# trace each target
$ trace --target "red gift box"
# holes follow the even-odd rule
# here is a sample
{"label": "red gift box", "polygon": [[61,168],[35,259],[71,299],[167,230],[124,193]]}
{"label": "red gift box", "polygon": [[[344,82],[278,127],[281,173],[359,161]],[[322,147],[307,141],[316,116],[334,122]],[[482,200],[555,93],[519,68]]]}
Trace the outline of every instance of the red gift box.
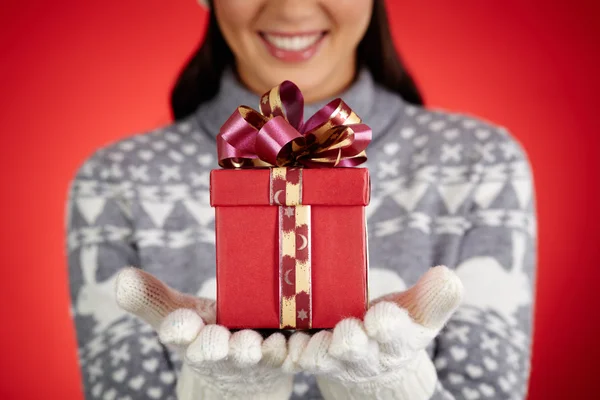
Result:
{"label": "red gift box", "polygon": [[[210,182],[211,205],[215,208],[217,290],[217,323],[230,328],[298,328],[332,328],[340,320],[347,317],[363,318],[368,302],[368,265],[365,208],[369,201],[370,190],[368,170],[363,168],[334,168],[310,169],[260,168],[262,169],[212,170]],[[309,235],[301,235],[305,230],[296,229],[292,244],[301,262],[282,256],[282,243],[290,238],[286,232],[286,216],[300,217],[296,209],[308,211]],[[273,177],[274,171],[288,171],[288,184],[293,171],[300,172],[300,183],[296,175],[292,184],[279,190]],[[300,207],[286,206],[280,197],[290,197],[290,188],[296,188]],[[286,303],[288,292],[307,285],[309,289]],[[301,276],[305,272],[308,260],[308,276]]]}
{"label": "red gift box", "polygon": [[352,168],[366,161],[365,150],[371,139],[371,131],[342,99],[334,99],[307,120],[303,122],[303,98],[298,87],[287,80],[260,97],[259,112],[247,106],[239,106],[223,125],[217,137],[217,149],[220,167],[233,169],[211,171],[211,204],[215,209],[216,255],[217,261],[217,323],[230,328],[268,328],[291,329],[333,328],[342,318],[353,317],[362,318],[368,303],[368,279],[366,226],[364,208],[368,204],[370,191],[368,170]]}

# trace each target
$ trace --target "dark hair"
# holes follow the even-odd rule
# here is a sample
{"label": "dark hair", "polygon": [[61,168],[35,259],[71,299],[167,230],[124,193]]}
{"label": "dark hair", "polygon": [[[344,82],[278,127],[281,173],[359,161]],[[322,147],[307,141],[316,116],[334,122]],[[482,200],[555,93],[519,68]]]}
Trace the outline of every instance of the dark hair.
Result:
{"label": "dark hair", "polygon": [[[217,22],[214,7],[211,7],[205,39],[184,67],[178,77],[171,93],[171,107],[174,118],[179,120],[193,113],[199,105],[213,98],[218,92],[222,72],[229,66],[234,66],[234,57],[221,32]],[[384,0],[374,0],[372,16],[366,32],[357,49],[357,66],[369,69],[375,81],[392,91],[400,95],[405,101],[417,105],[423,105],[423,98],[411,75],[403,63],[393,44],[386,12]]]}

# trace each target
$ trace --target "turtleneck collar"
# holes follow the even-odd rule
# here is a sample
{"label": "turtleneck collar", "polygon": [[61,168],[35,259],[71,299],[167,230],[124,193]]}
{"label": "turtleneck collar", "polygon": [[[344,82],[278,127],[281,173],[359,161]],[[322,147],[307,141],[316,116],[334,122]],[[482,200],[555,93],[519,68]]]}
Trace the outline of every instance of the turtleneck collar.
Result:
{"label": "turtleneck collar", "polygon": [[[195,116],[200,127],[213,138],[218,134],[221,126],[235,110],[238,106],[243,105],[258,109],[259,105],[259,96],[252,92],[239,82],[233,71],[229,69],[222,74],[219,92],[211,101],[204,103],[197,109]],[[326,100],[317,103],[305,104],[304,116],[305,120],[334,98],[340,98],[349,105],[366,124],[372,125],[371,117],[373,117],[376,92],[377,87],[369,71],[362,69],[353,83],[344,91],[338,95]],[[371,126],[374,137],[376,134],[375,126]]]}

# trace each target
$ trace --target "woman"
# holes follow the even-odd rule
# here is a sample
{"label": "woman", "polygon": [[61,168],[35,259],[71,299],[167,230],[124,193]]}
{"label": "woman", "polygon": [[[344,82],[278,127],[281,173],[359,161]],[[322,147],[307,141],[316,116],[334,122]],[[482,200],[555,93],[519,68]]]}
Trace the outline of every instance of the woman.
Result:
{"label": "woman", "polygon": [[[326,0],[298,2],[274,0],[214,0],[206,39],[179,77],[171,98],[176,123],[156,131],[131,137],[98,150],[78,171],[70,192],[68,231],[70,281],[85,390],[87,398],[272,399],[523,399],[526,395],[530,357],[536,237],[534,200],[530,168],[523,150],[504,128],[469,116],[424,108],[420,94],[392,46],[383,0]],[[208,172],[217,167],[215,137],[221,125],[239,104],[258,105],[258,96],[284,80],[292,80],[302,89],[310,116],[332,97],[342,97],[373,131],[368,163],[372,180],[372,201],[367,211],[369,228],[371,305],[363,320],[345,319],[331,331],[293,333],[288,339],[279,332],[264,338],[256,331],[244,330],[233,333],[215,324],[214,231],[213,212],[208,203]],[[132,318],[124,309],[142,318]]]}

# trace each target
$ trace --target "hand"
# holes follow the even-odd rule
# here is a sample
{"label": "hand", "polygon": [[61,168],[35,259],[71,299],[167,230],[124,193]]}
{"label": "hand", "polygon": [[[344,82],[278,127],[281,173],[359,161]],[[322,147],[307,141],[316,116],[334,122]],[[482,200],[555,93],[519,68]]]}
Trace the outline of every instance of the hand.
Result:
{"label": "hand", "polygon": [[435,369],[425,350],[426,346],[432,341],[459,305],[462,298],[462,284],[454,272],[443,266],[429,269],[414,286],[405,292],[390,294],[373,301],[363,321],[353,318],[343,320],[337,324],[333,331],[322,331],[311,337],[299,332],[290,337],[289,355],[286,363],[295,362],[296,367],[316,374],[321,391],[327,399],[375,398],[380,399],[429,399],[433,393],[437,378]]}
{"label": "hand", "polygon": [[181,400],[190,399],[229,399],[276,398],[281,399],[288,398],[292,388],[292,376],[283,372],[281,367],[287,355],[287,347],[286,338],[280,333],[275,333],[264,340],[258,332],[251,330],[241,330],[232,334],[227,328],[215,324],[216,320],[215,301],[208,299],[200,298],[180,293],[170,288],[153,276],[137,268],[130,267],[122,270],[117,277],[116,288],[117,303],[124,309],[151,324],[157,332],[161,342],[176,348],[182,356],[184,363],[177,389],[177,398]]}

